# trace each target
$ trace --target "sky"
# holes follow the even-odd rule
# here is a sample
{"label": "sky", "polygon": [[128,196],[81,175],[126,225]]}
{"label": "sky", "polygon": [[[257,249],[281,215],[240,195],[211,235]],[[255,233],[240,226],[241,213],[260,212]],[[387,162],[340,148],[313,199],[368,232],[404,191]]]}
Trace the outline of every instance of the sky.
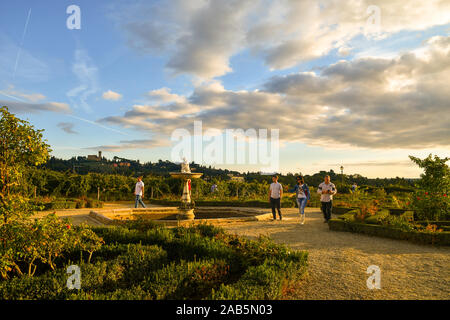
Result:
{"label": "sky", "polygon": [[[0,103],[44,132],[54,156],[66,159],[101,152],[109,159],[118,156],[143,162],[163,160],[179,161],[183,158],[207,165],[241,171],[271,171],[310,174],[323,170],[339,171],[342,165],[346,174],[358,173],[370,177],[418,177],[422,171],[409,160],[408,154],[424,158],[430,153],[443,157],[450,153],[450,1],[363,0],[347,1],[242,0],[94,1],[0,1]],[[226,130],[235,130],[244,143],[228,147],[226,143]],[[195,123],[201,123],[201,131],[195,131]]]}

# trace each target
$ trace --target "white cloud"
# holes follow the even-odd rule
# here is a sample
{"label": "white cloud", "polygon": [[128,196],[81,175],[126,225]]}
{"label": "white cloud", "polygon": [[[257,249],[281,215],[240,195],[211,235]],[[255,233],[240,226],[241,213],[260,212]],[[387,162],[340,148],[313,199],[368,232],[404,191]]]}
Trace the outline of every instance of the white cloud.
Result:
{"label": "white cloud", "polygon": [[36,113],[44,111],[56,112],[61,113],[69,113],[70,109],[69,105],[65,103],[54,102],[36,103],[32,103],[17,101],[12,101],[0,100],[0,106],[7,106],[12,112],[23,113]]}
{"label": "white cloud", "polygon": [[[116,20],[126,31],[128,43],[141,53],[161,54],[168,57],[167,67],[176,74],[187,73],[204,79],[217,77],[232,71],[230,60],[231,56],[248,49],[256,56],[262,58],[271,69],[282,69],[291,67],[306,61],[324,56],[334,49],[338,49],[340,54],[345,55],[349,53],[348,44],[355,37],[366,33],[366,23],[369,17],[366,9],[374,4],[372,0],[341,1],[337,0],[324,1],[314,0],[299,1],[293,0],[270,1],[266,0],[249,1],[226,0],[220,1],[204,1],[200,0],[186,1],[176,0],[166,4],[141,2],[121,9],[115,16]],[[447,24],[450,20],[450,2],[435,0],[426,1],[418,0],[381,0],[374,3],[380,8],[381,17],[380,34],[377,39],[405,30],[424,30],[433,26]]]}
{"label": "white cloud", "polygon": [[121,99],[122,97],[122,95],[116,92],[109,90],[105,92],[104,92],[102,96],[103,99],[107,100],[111,100],[116,101]]}
{"label": "white cloud", "polygon": [[244,128],[257,128],[280,129],[280,138],[284,141],[298,141],[313,145],[367,148],[386,148],[419,149],[450,145],[450,120],[449,109],[450,94],[447,89],[450,78],[450,42],[448,37],[432,37],[420,51],[401,54],[391,59],[370,57],[347,61],[340,61],[325,68],[320,73],[306,72],[271,78],[257,91],[228,91],[217,81],[202,83],[186,98],[171,94],[167,89],[153,91],[153,96],[163,100],[150,105],[135,105],[122,116],[107,117],[100,121],[169,136],[177,128],[191,129],[194,120],[203,120],[203,128]]}
{"label": "white cloud", "polygon": [[7,89],[3,90],[0,90],[0,94],[13,99],[18,100],[24,99],[30,102],[35,102],[40,101],[46,98],[44,94],[38,93],[26,93],[15,89],[13,85],[9,85]]}
{"label": "white cloud", "polygon": [[168,146],[168,143],[164,141],[156,139],[140,139],[136,140],[128,140],[120,141],[120,144],[114,145],[103,145],[85,148],[89,150],[96,150],[94,151],[100,150],[108,152],[120,152],[129,149],[150,149],[152,148]]}

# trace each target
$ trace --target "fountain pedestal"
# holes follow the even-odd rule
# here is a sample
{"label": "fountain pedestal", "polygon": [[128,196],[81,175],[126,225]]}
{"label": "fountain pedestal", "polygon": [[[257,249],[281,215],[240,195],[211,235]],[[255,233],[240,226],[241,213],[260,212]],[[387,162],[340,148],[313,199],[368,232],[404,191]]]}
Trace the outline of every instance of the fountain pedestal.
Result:
{"label": "fountain pedestal", "polygon": [[191,194],[189,188],[189,180],[199,178],[202,176],[202,173],[180,172],[171,172],[170,174],[172,177],[181,179],[183,183],[183,194],[182,194],[180,207],[178,209],[179,214],[178,215],[178,220],[192,220],[195,218],[194,211],[194,204],[191,198]]}

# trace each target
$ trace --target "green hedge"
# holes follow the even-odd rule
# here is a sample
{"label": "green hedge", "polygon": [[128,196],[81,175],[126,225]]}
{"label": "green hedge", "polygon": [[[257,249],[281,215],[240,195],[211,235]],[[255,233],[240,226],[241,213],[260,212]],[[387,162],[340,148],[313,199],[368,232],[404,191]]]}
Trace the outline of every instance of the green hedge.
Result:
{"label": "green hedge", "polygon": [[[128,300],[159,299],[280,299],[284,297],[284,286],[302,276],[307,266],[307,253],[291,250],[264,237],[253,240],[225,233],[222,229],[208,225],[198,225],[194,227],[166,228],[152,223],[135,221],[122,227],[110,227],[92,228],[92,230],[104,239],[105,245],[95,253],[90,263],[83,262],[77,252],[65,252],[55,271],[47,271],[33,277],[17,276],[4,280],[0,280],[0,295],[3,299],[88,300],[97,300],[124,299]],[[81,290],[67,290],[66,285],[67,279],[66,268],[74,263],[81,268]]]}
{"label": "green hedge", "polygon": [[348,213],[350,211],[352,211],[358,208],[354,207],[334,207],[333,205],[332,212],[333,214],[340,215]]}
{"label": "green hedge", "polygon": [[366,234],[366,235],[383,237],[401,240],[407,240],[415,243],[439,245],[446,246],[450,245],[450,232],[442,231],[444,232],[431,233],[415,231],[405,231],[390,227],[379,225],[368,224],[346,221],[339,219],[331,219],[328,224],[330,229],[334,231],[343,231]]}
{"label": "green hedge", "polygon": [[386,209],[381,209],[383,210],[380,210],[375,214],[366,218],[365,217],[365,222],[369,224],[379,224],[390,215],[390,211]]}
{"label": "green hedge", "polygon": [[37,207],[37,210],[54,210],[69,209],[92,208],[103,208],[103,202],[91,199],[80,199],[70,198],[66,199],[62,198],[58,198],[48,202],[40,200],[31,200],[31,204]]}

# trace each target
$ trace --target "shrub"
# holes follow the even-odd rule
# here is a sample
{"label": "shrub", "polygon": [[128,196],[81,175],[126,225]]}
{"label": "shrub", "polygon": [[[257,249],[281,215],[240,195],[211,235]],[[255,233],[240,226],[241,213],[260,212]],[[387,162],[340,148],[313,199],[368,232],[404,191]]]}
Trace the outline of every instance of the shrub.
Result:
{"label": "shrub", "polygon": [[[56,270],[48,270],[33,277],[23,276],[0,281],[0,295],[8,299],[201,299],[214,297],[252,299],[282,298],[284,293],[284,284],[291,278],[302,274],[306,266],[307,254],[303,252],[292,252],[285,246],[276,244],[268,238],[263,237],[255,241],[227,234],[220,228],[204,225],[186,228],[166,228],[152,226],[148,229],[132,223],[126,227],[94,228],[85,234],[82,227],[69,230],[79,234],[81,239],[98,240],[97,236],[103,238],[106,244],[98,249],[90,264],[81,259],[76,262],[79,245],[64,253]],[[77,264],[81,270],[81,291],[69,291],[66,287],[67,275],[65,271],[70,264]],[[96,237],[92,237],[91,231],[96,233]]]}
{"label": "shrub", "polygon": [[421,179],[417,183],[417,189],[412,198],[411,204],[419,220],[443,220],[449,218],[450,206],[450,201],[448,195],[450,188],[450,168],[446,163],[450,158],[440,158],[435,155],[433,160],[431,153],[427,158],[421,159],[410,156],[410,159],[420,167],[424,169],[424,173],[421,175]]}
{"label": "shrub", "polygon": [[389,210],[385,209],[381,209],[383,210],[380,210],[375,214],[366,218],[365,218],[364,222],[370,224],[381,224],[383,220],[384,220],[390,215]]}
{"label": "shrub", "polygon": [[425,232],[422,230],[407,230],[410,228],[403,230],[395,226],[395,224],[387,225],[376,225],[343,221],[339,219],[331,219],[328,224],[330,229],[334,231],[343,231],[361,233],[372,236],[386,237],[387,238],[402,240],[406,240],[417,243],[424,244],[439,245],[450,246],[450,232],[429,232]]}
{"label": "shrub", "polygon": [[78,249],[83,252],[87,252],[89,254],[87,262],[90,263],[92,255],[95,251],[99,250],[104,243],[104,240],[95,233],[85,225],[83,225],[75,231],[78,231],[72,235],[72,244]]}

